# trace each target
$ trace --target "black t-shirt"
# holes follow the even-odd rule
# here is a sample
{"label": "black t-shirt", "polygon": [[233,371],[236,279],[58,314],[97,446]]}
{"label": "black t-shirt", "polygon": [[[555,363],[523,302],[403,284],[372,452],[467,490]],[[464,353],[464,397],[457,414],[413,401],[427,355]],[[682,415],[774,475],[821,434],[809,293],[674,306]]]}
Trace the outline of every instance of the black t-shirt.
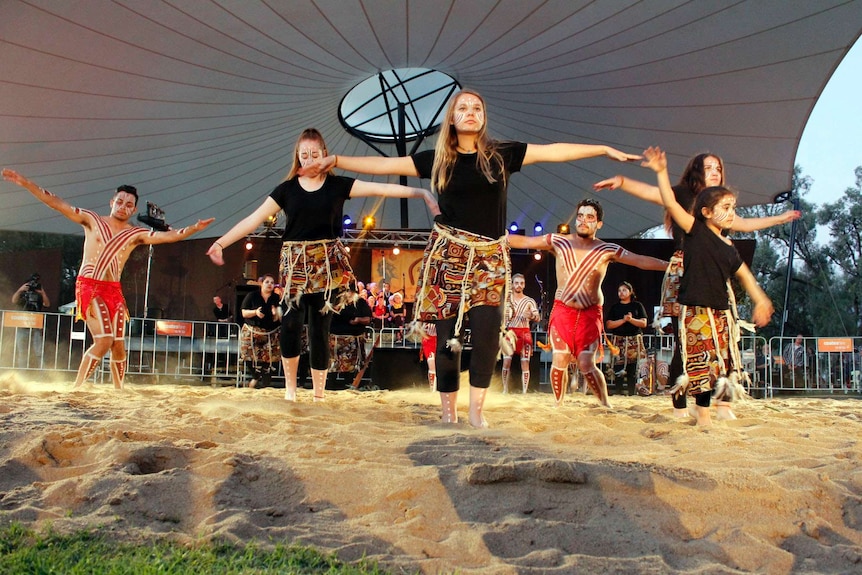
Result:
{"label": "black t-shirt", "polygon": [[[620,302],[613,304],[607,317],[607,320],[620,320],[624,318],[626,314],[630,313],[634,319],[648,319],[643,305],[637,301],[631,301],[627,304]],[[633,336],[642,333],[642,329],[627,322],[609,332],[615,335],[626,336]]]}
{"label": "black t-shirt", "polygon": [[287,219],[282,237],[283,241],[303,241],[339,238],[342,234],[343,216],[343,207],[345,200],[349,199],[351,189],[355,180],[347,177],[328,175],[320,189],[313,191],[307,191],[300,185],[297,177],[281,183],[273,191],[270,196],[283,210]]}
{"label": "black t-shirt", "polygon": [[245,323],[269,331],[274,329],[281,324],[272,313],[272,308],[280,305],[280,299],[278,295],[273,292],[265,302],[261,292],[259,290],[248,293],[245,297],[242,303],[241,308],[245,310],[255,310],[261,306],[264,317],[261,318],[255,315],[250,318],[244,318]]}
{"label": "black t-shirt", "polygon": [[354,304],[345,306],[340,312],[332,316],[330,332],[337,335],[350,335],[355,336],[364,334],[367,326],[363,324],[349,324],[351,320],[358,317],[366,317],[370,319],[372,315],[371,309],[365,299],[358,297]]}
{"label": "black t-shirt", "polygon": [[685,237],[684,264],[684,273],[680,283],[679,302],[686,305],[698,305],[720,310],[729,309],[729,303],[726,282],[743,264],[742,258],[734,246],[726,244],[722,239],[710,230],[702,220],[696,219],[691,230]]}
{"label": "black t-shirt", "polygon": [[[503,160],[503,170],[505,174],[499,172],[499,166],[495,175],[496,182],[489,182],[478,167],[475,154],[458,154],[450,179],[445,190],[437,190],[441,214],[434,219],[439,223],[491,238],[496,239],[503,235],[506,225],[507,189],[506,184],[511,173],[520,171],[526,152],[527,144],[516,142],[500,142],[497,149]],[[427,150],[411,156],[421,178],[430,179],[434,160],[434,150]]]}
{"label": "black t-shirt", "polygon": [[226,321],[231,318],[230,308],[226,305],[222,305],[221,310],[217,307],[213,307],[213,313],[217,321]]}

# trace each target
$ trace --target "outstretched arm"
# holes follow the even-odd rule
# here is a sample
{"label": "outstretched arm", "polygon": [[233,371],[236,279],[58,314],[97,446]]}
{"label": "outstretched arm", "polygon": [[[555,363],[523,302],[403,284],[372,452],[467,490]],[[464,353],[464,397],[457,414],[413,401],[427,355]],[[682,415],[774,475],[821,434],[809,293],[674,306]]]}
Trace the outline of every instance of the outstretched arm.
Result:
{"label": "outstretched arm", "polygon": [[414,188],[395,184],[368,182],[360,180],[355,180],[350,193],[350,198],[375,196],[395,198],[420,198],[424,200],[432,216],[436,216],[441,213],[435,196],[429,191],[422,188]]}
{"label": "outstretched arm", "polygon": [[767,217],[749,218],[736,217],[731,227],[731,230],[741,232],[752,232],[778,225],[789,223],[801,217],[801,212],[798,210],[789,210],[779,214]]}
{"label": "outstretched arm", "polygon": [[674,220],[685,232],[689,232],[693,226],[695,220],[694,216],[690,214],[676,201],[670,182],[667,170],[667,162],[665,153],[659,147],[651,147],[644,151],[644,160],[641,165],[649,168],[656,172],[660,194],[665,208]]}
{"label": "outstretched arm", "polygon": [[176,230],[172,229],[164,232],[156,232],[150,235],[143,235],[142,244],[161,244],[178,242],[208,227],[214,221],[214,217],[204,220],[199,220],[191,226],[184,227]]}
{"label": "outstretched arm", "polygon": [[15,171],[7,168],[2,170],[2,177],[6,180],[16,184],[28,190],[36,198],[51,208],[59,212],[72,221],[84,225],[89,220],[82,214],[77,212],[74,207],[61,198],[42,188],[27,178]]}
{"label": "outstretched arm", "polygon": [[506,233],[506,240],[511,248],[520,249],[537,249],[548,250],[552,249],[547,239],[547,235],[529,237],[518,234],[510,234]]}
{"label": "outstretched arm", "polygon": [[657,271],[665,271],[669,264],[669,262],[652,257],[631,253],[626,250],[623,255],[615,259],[615,261],[628,265],[640,268],[640,269]]}
{"label": "outstretched arm", "polygon": [[638,198],[662,206],[662,202],[659,187],[619,175],[613,177],[593,184],[593,190],[598,191],[605,189],[612,190],[619,189]]}
{"label": "outstretched arm", "polygon": [[605,156],[618,161],[632,161],[641,159],[640,155],[627,154],[609,146],[566,143],[555,143],[542,145],[528,143],[523,163],[525,165],[541,162],[565,162],[601,156]]}
{"label": "outstretched arm", "polygon": [[331,155],[323,158],[298,170],[300,176],[315,177],[321,173],[327,173],[336,167],[346,171],[375,175],[388,175],[419,176],[412,159],[408,156],[400,157],[382,157],[372,156],[358,157]]}
{"label": "outstretched arm", "polygon": [[223,250],[235,242],[243,238],[254,231],[268,218],[274,215],[281,209],[277,202],[270,197],[267,197],[263,204],[257,208],[254,212],[239,222],[212,244],[205,254],[217,265],[224,265]]}
{"label": "outstretched arm", "polygon": [[757,327],[762,327],[769,323],[774,310],[772,304],[767,295],[758,284],[749,267],[744,262],[736,272],[736,276],[742,286],[750,296],[754,304],[754,308],[752,314],[752,320]]}

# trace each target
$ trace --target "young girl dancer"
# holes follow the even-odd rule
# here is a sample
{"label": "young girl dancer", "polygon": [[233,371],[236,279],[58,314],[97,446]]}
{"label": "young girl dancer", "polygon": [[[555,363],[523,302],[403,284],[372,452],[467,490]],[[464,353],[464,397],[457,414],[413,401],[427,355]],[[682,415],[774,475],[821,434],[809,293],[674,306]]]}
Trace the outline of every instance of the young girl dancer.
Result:
{"label": "young girl dancer", "polygon": [[685,234],[683,254],[685,272],[680,281],[678,301],[680,305],[677,343],[683,363],[683,375],[679,377],[672,391],[693,396],[696,402],[697,424],[702,426],[711,424],[709,407],[713,391],[718,401],[718,418],[734,418],[729,406],[743,375],[738,347],[739,331],[734,299],[729,280],[734,274],[754,302],[753,321],[758,327],[767,324],[773,312],[772,304],[729,239],[722,234],[734,224],[736,200],[734,192],[722,186],[707,187],[698,193],[692,214],[676,201],[669,179],[665,153],[658,148],[650,148],[645,151],[642,165],[656,172],[662,201],[669,214]]}

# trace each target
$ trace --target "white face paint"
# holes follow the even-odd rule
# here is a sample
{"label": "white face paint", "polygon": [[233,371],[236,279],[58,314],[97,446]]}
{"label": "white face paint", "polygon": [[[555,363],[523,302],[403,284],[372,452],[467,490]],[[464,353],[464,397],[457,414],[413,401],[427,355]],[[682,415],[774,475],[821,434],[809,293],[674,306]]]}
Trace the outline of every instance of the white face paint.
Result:
{"label": "white face paint", "polygon": [[576,231],[578,236],[583,237],[590,237],[594,235],[598,228],[598,214],[594,207],[590,206],[581,206],[578,210],[576,218]]}
{"label": "white face paint", "polygon": [[484,108],[481,100],[472,94],[463,94],[456,100],[454,108],[453,121],[456,131],[463,132],[478,132],[484,126]]}
{"label": "white face paint", "polygon": [[316,162],[324,157],[324,152],[318,141],[312,140],[304,140],[300,143],[298,152],[300,165],[305,168],[310,164]]}
{"label": "white face paint", "polygon": [[524,278],[519,277],[512,280],[513,291],[517,293],[522,293],[525,287],[525,282]]}
{"label": "white face paint", "polygon": [[731,194],[722,198],[713,208],[709,217],[710,221],[717,227],[723,229],[728,229],[734,221],[735,216],[736,200]]}

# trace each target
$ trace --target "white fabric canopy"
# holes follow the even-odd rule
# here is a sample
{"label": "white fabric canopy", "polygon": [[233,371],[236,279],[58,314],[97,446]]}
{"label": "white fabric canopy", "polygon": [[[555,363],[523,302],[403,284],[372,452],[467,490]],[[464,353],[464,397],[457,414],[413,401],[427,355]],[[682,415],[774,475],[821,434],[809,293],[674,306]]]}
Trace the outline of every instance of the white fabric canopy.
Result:
{"label": "white fabric canopy", "polygon": [[[564,142],[605,143],[631,153],[657,143],[667,150],[674,180],[692,155],[709,149],[725,158],[729,182],[739,189],[741,205],[770,202],[775,194],[788,189],[800,136],[819,94],[862,30],[862,1],[714,0],[608,0],[551,2],[536,0],[325,0],[309,1],[5,0],[0,6],[0,164],[14,168],[78,206],[105,212],[111,192],[123,182],[137,186],[142,198],[164,208],[168,222],[181,226],[210,215],[219,219],[205,234],[218,236],[257,206],[288,170],[294,140],[305,126],[321,129],[333,153],[371,156],[377,152],[346,132],[337,119],[338,103],[350,88],[382,69],[419,66],[443,71],[486,96],[492,136],[535,143]],[[591,192],[591,183],[617,173],[653,182],[651,172],[603,159],[530,166],[510,180],[508,216],[530,230],[536,220],[551,228],[571,217],[575,202]],[[39,203],[21,189],[3,181],[0,229],[76,232],[80,229]],[[660,223],[661,210],[620,192],[600,192],[606,213],[602,237],[625,237]],[[373,211],[381,228],[402,227],[399,202],[356,199],[345,210],[356,219]],[[431,227],[422,201],[410,201],[409,227]]]}

